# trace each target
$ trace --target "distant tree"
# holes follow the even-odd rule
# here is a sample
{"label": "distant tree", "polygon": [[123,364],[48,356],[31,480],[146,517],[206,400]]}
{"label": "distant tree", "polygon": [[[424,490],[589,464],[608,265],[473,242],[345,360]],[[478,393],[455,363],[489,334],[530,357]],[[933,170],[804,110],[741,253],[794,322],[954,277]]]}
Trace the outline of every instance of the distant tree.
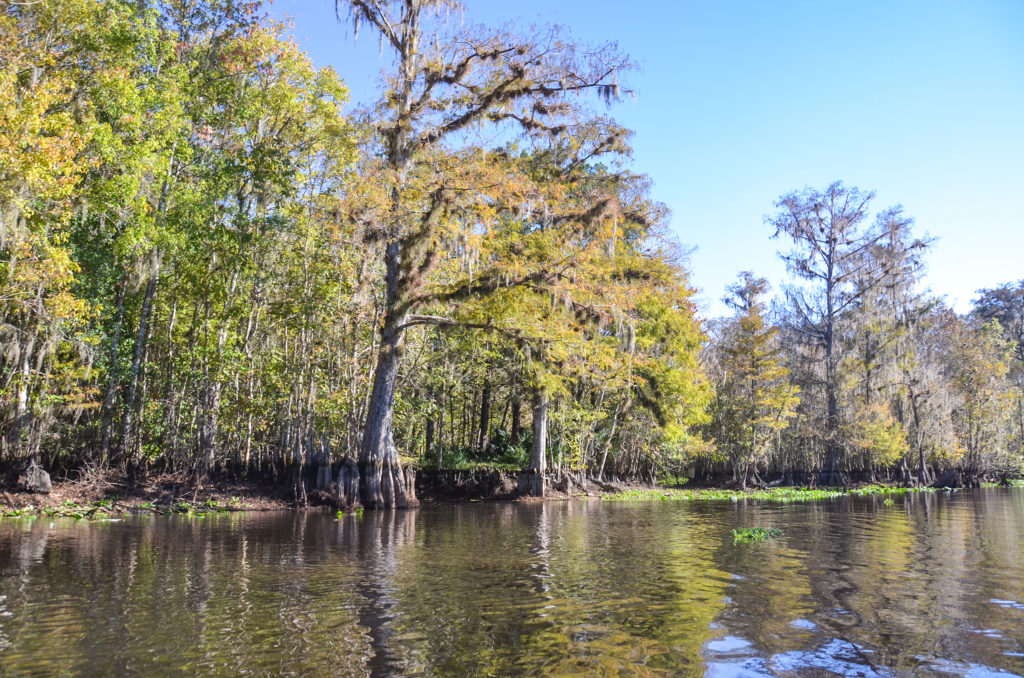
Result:
{"label": "distant tree", "polygon": [[1011,344],[1012,353],[1009,376],[1013,389],[1012,443],[1019,458],[1024,462],[1024,278],[1014,283],[1007,283],[995,288],[978,290],[979,297],[974,303],[974,314],[986,321],[997,321],[1002,329],[1003,335]]}
{"label": "distant tree", "polygon": [[[776,204],[778,212],[765,220],[775,229],[773,237],[785,236],[793,242],[793,249],[780,255],[790,271],[801,284],[787,288],[786,295],[792,312],[795,331],[812,353],[812,358],[822,366],[815,380],[823,395],[818,409],[821,416],[821,440],[825,453],[824,468],[820,476],[823,483],[842,484],[846,482],[845,470],[847,465],[844,444],[840,434],[840,326],[844,317],[888,276],[890,258],[900,259],[902,253],[892,252],[886,257],[875,256],[875,250],[891,236],[890,220],[891,212],[883,212],[873,226],[868,224],[869,206],[875,193],[865,193],[837,182],[820,191],[810,188],[783,196]],[[901,244],[902,248],[916,248],[921,246],[917,240]],[[811,394],[804,388],[805,398]]]}
{"label": "distant tree", "polygon": [[947,373],[955,400],[951,415],[957,446],[953,457],[968,474],[975,475],[999,461],[1004,449],[1006,417],[1009,403],[1004,379],[1009,368],[1010,345],[1003,337],[1000,325],[993,321],[986,323],[955,317],[946,324],[950,348],[946,353]]}
{"label": "distant tree", "polygon": [[995,288],[978,290],[979,297],[974,303],[974,313],[985,320],[994,320],[998,321],[1006,338],[1013,343],[1014,359],[1024,362],[1024,279],[1013,283],[1007,283]]}
{"label": "distant tree", "polygon": [[843,347],[845,358],[842,370],[850,375],[844,382],[844,398],[841,404],[844,436],[852,450],[862,452],[862,464],[873,474],[877,466],[890,467],[903,461],[910,448],[907,438],[906,415],[900,368],[912,359],[913,347],[908,336],[920,315],[922,293],[917,288],[923,268],[923,257],[930,243],[929,238],[918,238],[912,233],[913,221],[903,215],[901,208],[891,208],[878,215],[875,228],[883,235],[864,253],[867,263],[854,284],[862,293],[844,318]]}
{"label": "distant tree", "polygon": [[719,421],[713,427],[719,436],[718,445],[725,450],[732,464],[734,478],[745,488],[752,470],[756,473],[756,465],[768,457],[768,447],[771,435],[785,428],[795,413],[794,409],[799,400],[799,389],[788,381],[789,369],[783,364],[782,349],[778,342],[778,329],[765,323],[762,297],[768,289],[768,282],[747,271],[740,274],[740,282],[730,286],[724,301],[737,313],[724,329],[725,338],[720,351],[719,365],[722,375],[718,390],[716,417]]}

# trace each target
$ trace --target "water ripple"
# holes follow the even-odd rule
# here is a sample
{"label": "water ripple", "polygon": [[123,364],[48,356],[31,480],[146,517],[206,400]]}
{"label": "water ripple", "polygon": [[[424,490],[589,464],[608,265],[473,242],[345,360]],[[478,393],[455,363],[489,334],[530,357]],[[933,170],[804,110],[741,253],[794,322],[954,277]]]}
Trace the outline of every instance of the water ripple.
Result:
{"label": "water ripple", "polygon": [[[0,525],[0,673],[7,675],[53,674],[370,675],[686,675],[1003,676],[1024,674],[1024,532],[1024,492],[981,491],[905,496],[893,507],[869,497],[797,505],[677,502],[585,502],[443,506],[339,520],[329,514],[218,515],[202,521],[180,517],[134,519],[102,526],[80,523]],[[780,529],[782,535],[759,544],[733,545],[730,529],[751,526]]]}

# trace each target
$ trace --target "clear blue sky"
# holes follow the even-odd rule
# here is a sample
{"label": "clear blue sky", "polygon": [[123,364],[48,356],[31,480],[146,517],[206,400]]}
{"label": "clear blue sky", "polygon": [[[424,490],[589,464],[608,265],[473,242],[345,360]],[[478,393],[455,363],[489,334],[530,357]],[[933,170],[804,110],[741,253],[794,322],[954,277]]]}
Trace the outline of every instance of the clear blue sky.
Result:
{"label": "clear blue sky", "polygon": [[[635,132],[635,169],[653,177],[655,198],[672,208],[674,231],[683,243],[696,246],[691,271],[707,316],[726,312],[719,299],[740,270],[750,269],[778,284],[786,278],[775,252],[785,244],[772,240],[763,219],[781,194],[807,186],[823,187],[834,180],[877,192],[876,209],[901,203],[918,228],[938,238],[929,259],[928,285],[964,312],[976,289],[1024,278],[1024,1],[911,2],[818,0],[805,2],[731,1],[681,2],[580,0],[467,2],[466,23],[560,23],[586,44],[613,41],[641,65],[628,79],[638,98],[613,106],[611,113]],[[295,37],[319,65],[332,65],[351,88],[354,102],[367,102],[375,95],[377,75],[390,64],[387,53],[380,58],[376,36],[366,26],[354,45],[350,27],[336,22],[333,3],[326,0],[276,0],[272,11],[293,17]]]}

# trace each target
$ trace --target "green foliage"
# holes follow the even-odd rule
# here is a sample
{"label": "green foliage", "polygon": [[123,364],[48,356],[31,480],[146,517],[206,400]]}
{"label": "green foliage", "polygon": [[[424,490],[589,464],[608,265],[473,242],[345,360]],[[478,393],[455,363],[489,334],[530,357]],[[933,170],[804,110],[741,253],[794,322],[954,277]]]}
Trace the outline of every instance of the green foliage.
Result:
{"label": "green foliage", "polygon": [[686,490],[670,489],[642,490],[628,490],[611,494],[602,495],[602,500],[615,501],[642,499],[695,501],[736,501],[748,499],[779,502],[783,503],[822,500],[845,496],[847,492],[837,488],[772,488],[768,490],[749,490],[745,491],[716,489]]}
{"label": "green foliage", "polygon": [[744,271],[740,282],[730,288],[731,296],[725,299],[738,313],[723,329],[718,349],[720,355],[717,369],[720,375],[712,408],[712,420],[710,426],[717,448],[727,456],[732,467],[742,471],[745,480],[748,467],[767,460],[772,440],[787,427],[799,401],[799,388],[788,380],[789,370],[783,363],[783,352],[778,340],[778,328],[766,325],[761,297],[767,289],[767,282]]}
{"label": "green foliage", "polygon": [[28,505],[24,507],[14,508],[0,507],[0,517],[9,518],[36,518],[36,508],[32,505]]}
{"label": "green foliage", "polygon": [[845,428],[844,433],[851,446],[865,452],[874,463],[883,466],[892,466],[910,452],[910,447],[904,427],[893,418],[884,404],[878,404],[857,409],[854,421]]}
{"label": "green foliage", "polygon": [[752,528],[739,528],[731,530],[731,534],[733,538],[733,544],[745,544],[757,542],[763,542],[770,538],[781,535],[781,530],[770,528],[754,527]]}
{"label": "green foliage", "polygon": [[524,437],[517,441],[513,441],[510,433],[500,427],[492,432],[489,458],[497,464],[519,469],[525,468],[528,464],[530,447],[532,440],[531,436]]}
{"label": "green foliage", "polygon": [[936,490],[924,487],[902,487],[878,485],[871,485],[853,489],[833,488],[778,487],[761,490],[741,490],[707,489],[688,490],[682,489],[630,489],[614,493],[602,494],[601,499],[607,501],[646,500],[700,501],[727,501],[754,500],[786,503],[825,500],[848,496],[897,495]]}
{"label": "green foliage", "polygon": [[[669,235],[667,209],[652,199],[649,178],[629,170],[629,132],[566,91],[567,69],[577,90],[613,95],[630,61],[610,48],[563,50],[557,36],[487,33],[507,55],[466,70],[457,65],[478,38],[432,45],[433,19],[418,24],[402,2],[353,3],[353,13],[388,15],[422,37],[418,55],[402,53],[418,100],[388,89],[380,106],[357,121],[346,113],[347,88],[334,70],[318,69],[257,3],[188,3],[66,0],[9,4],[0,17],[0,445],[5,463],[32,458],[52,466],[103,465],[138,472],[154,467],[199,478],[226,469],[270,475],[292,465],[312,466],[358,455],[370,429],[388,426],[384,448],[405,462],[459,469],[536,467],[529,430],[535,394],[545,395],[548,437],[538,454],[560,471],[648,478],[723,469],[744,480],[760,469],[821,469],[828,448],[854,470],[926,460],[975,468],[1024,464],[1018,286],[984,291],[974,320],[911,297],[925,242],[914,239],[898,209],[884,211],[869,230],[850,222],[861,248],[838,242],[844,261],[829,322],[804,302],[782,318],[761,301],[767,286],[749,273],[729,293],[737,315],[712,329],[698,316],[683,250]],[[776,218],[806,256],[789,258],[796,276],[815,275],[812,192],[784,197],[804,221]],[[397,360],[386,417],[366,428],[376,366],[393,350]],[[171,509],[214,513],[242,505],[234,502]],[[868,201],[870,196],[836,184],[827,191]],[[821,417],[830,393],[838,412]]]}

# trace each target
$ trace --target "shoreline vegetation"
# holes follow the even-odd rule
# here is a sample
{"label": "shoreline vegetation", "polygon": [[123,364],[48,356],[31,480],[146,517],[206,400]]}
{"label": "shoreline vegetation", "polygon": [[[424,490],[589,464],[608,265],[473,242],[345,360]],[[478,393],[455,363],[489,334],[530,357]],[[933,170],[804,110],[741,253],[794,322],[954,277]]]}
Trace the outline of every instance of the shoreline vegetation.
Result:
{"label": "shoreline vegetation", "polygon": [[[139,514],[200,516],[233,512],[300,510],[337,511],[338,515],[362,514],[362,508],[341,509],[326,495],[314,496],[312,501],[301,503],[281,492],[279,485],[244,482],[224,482],[189,488],[180,483],[181,478],[158,478],[120,494],[117,489],[124,486],[109,475],[105,480],[74,481],[68,480],[55,483],[50,494],[0,491],[0,518],[34,518],[61,517],[79,520],[109,520],[125,515]],[[957,488],[869,484],[847,487],[775,487],[740,489],[720,487],[686,487],[684,483],[671,486],[612,483],[592,484],[585,489],[574,487],[548,493],[543,501],[581,500],[619,501],[761,501],[783,503],[820,501],[848,497],[883,496],[891,504],[891,497],[923,492],[953,491]],[[514,492],[500,491],[501,471],[489,471],[500,478],[497,486],[478,485],[459,495],[454,495],[435,477],[435,487],[420,487],[426,504],[450,504],[486,501],[535,501],[534,497],[517,497]],[[979,488],[1001,487],[1024,488],[1024,478],[1007,478],[997,482],[981,482]],[[514,483],[508,475],[505,483]]]}
{"label": "shoreline vegetation", "polygon": [[[725,291],[731,317],[701,318],[684,247],[642,168],[633,167],[630,131],[613,120],[614,105],[630,98],[631,59],[614,44],[582,45],[561,27],[495,29],[452,18],[466,10],[450,0],[338,0],[338,17],[379,37],[385,73],[378,101],[350,107],[343,73],[317,67],[259,0],[226,3],[207,0],[6,2],[0,16],[0,461],[6,487],[47,491],[53,476],[81,479],[58,487],[54,501],[82,504],[116,493],[163,506],[252,501],[256,505],[331,504],[342,510],[416,507],[420,501],[474,495],[531,497],[606,492],[611,484],[649,484],[672,475],[740,490],[773,485],[836,487],[871,484],[972,486],[1024,469],[1024,279],[981,291],[965,314],[923,287],[930,238],[897,206],[877,206],[874,193],[840,183],[788,192],[766,208],[764,239],[778,239],[791,282],[772,299],[767,281],[746,270]],[[497,476],[458,470],[475,465],[506,469]]]}

